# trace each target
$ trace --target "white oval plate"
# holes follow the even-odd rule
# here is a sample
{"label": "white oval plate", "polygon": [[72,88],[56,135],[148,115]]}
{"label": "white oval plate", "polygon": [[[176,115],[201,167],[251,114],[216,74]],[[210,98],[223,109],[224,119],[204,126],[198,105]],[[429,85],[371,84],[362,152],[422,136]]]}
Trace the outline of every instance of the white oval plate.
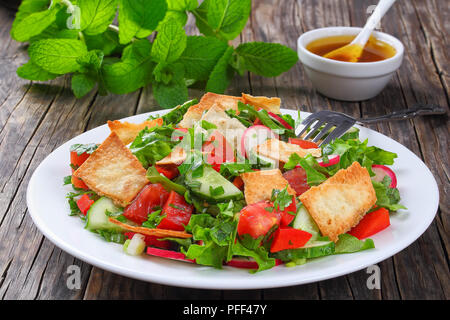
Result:
{"label": "white oval plate", "polygon": [[[437,211],[439,200],[438,188],[435,180],[429,169],[415,154],[399,143],[375,131],[361,127],[361,139],[369,138],[369,144],[397,153],[398,157],[392,167],[397,175],[402,204],[409,208],[391,215],[391,226],[372,237],[377,248],[357,253],[337,255],[315,259],[303,265],[289,268],[281,266],[251,275],[248,270],[229,267],[218,269],[155,257],[147,256],[135,257],[127,255],[122,251],[122,245],[107,242],[83,228],[83,222],[77,217],[69,216],[69,209],[65,196],[71,188],[63,185],[63,178],[71,173],[69,165],[69,147],[76,143],[102,142],[109,134],[108,126],[103,125],[75,137],[58,148],[45,158],[32,175],[27,191],[27,203],[30,214],[38,229],[54,244],[70,254],[88,263],[117,274],[141,280],[175,286],[210,289],[256,289],[288,286],[308,283],[327,279],[351,273],[375,264],[392,256],[412,243],[428,228]],[[167,110],[127,117],[126,121],[140,123],[152,114],[165,114]],[[291,110],[282,110],[296,118],[296,112]],[[303,113],[302,118],[309,114]]]}

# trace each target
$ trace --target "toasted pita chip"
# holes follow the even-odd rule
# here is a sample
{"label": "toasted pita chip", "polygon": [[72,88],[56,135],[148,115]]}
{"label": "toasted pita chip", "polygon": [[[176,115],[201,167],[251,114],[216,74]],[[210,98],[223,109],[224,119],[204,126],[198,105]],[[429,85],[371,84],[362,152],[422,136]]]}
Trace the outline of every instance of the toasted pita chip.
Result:
{"label": "toasted pita chip", "polygon": [[185,232],[163,229],[153,229],[142,227],[137,227],[126,224],[119,221],[110,217],[109,216],[108,220],[113,223],[123,228],[123,229],[142,234],[152,236],[163,237],[186,238],[191,238],[193,234],[189,234]]}
{"label": "toasted pita chip", "polygon": [[216,125],[217,129],[225,138],[228,143],[236,150],[241,143],[241,139],[244,132],[247,128],[238,120],[234,118],[229,117],[225,112],[219,105],[215,104],[204,114],[200,120],[204,120]]}
{"label": "toasted pita chip", "polygon": [[363,168],[358,162],[354,162],[351,166],[346,169],[341,169],[333,176],[318,186],[313,187],[301,195],[300,199],[318,226],[323,236],[327,236],[333,241],[337,241],[339,235],[345,233],[358,224],[367,211],[377,202],[376,194],[369,174],[366,168]]}
{"label": "toasted pita chip", "polygon": [[238,112],[238,101],[244,101],[241,97],[230,96],[226,95],[222,95],[209,92],[203,96],[198,104],[190,107],[179,124],[180,127],[185,128],[191,128],[194,124],[200,120],[204,112],[205,111],[210,109],[213,105],[217,104],[220,109],[225,110],[232,109]]}
{"label": "toasted pita chip", "polygon": [[321,155],[321,148],[313,149],[304,149],[297,145],[278,140],[279,139],[268,139],[263,143],[256,146],[253,149],[256,153],[274,160],[280,162],[284,163],[288,162],[290,156],[294,153],[298,154],[300,157],[304,157],[308,154],[312,154],[312,155],[317,157]]}
{"label": "toasted pita chip", "polygon": [[249,205],[250,204],[256,203],[261,201],[270,200],[272,194],[272,190],[276,189],[281,190],[287,186],[288,193],[295,196],[296,195],[295,191],[290,186],[288,182],[283,176],[279,169],[273,169],[269,170],[263,170],[252,172],[242,173],[240,176],[244,182],[244,191],[246,203]]}
{"label": "toasted pita chip", "polygon": [[181,164],[186,160],[187,154],[183,147],[174,147],[171,153],[164,158],[156,162],[157,165],[177,165],[177,166]]}
{"label": "toasted pita chip", "polygon": [[146,171],[139,161],[124,144],[116,133],[112,132],[108,137],[89,157],[73,174],[76,177],[82,179],[85,184],[99,195],[104,195],[110,198],[117,204],[124,207],[129,204],[144,186],[149,182],[146,177]]}
{"label": "toasted pita chip", "polygon": [[244,103],[252,105],[252,106],[264,109],[269,112],[272,112],[276,114],[280,114],[281,112],[280,111],[281,99],[277,97],[273,97],[271,98],[263,96],[252,96],[248,94],[242,93],[242,98],[244,99]]}
{"label": "toasted pita chip", "polygon": [[117,120],[107,122],[109,128],[110,128],[111,132],[115,132],[119,137],[125,145],[131,143],[136,137],[139,133],[141,131],[146,127],[150,128],[157,125],[162,126],[163,122],[162,118],[147,121],[138,124],[126,122],[121,122]]}

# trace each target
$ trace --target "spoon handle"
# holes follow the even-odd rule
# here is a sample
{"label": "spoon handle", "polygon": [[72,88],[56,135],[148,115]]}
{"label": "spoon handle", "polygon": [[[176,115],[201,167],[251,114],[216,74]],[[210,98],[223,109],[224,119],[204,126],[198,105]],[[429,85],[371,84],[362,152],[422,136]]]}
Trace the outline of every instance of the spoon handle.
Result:
{"label": "spoon handle", "polygon": [[364,47],[374,29],[381,20],[382,18],[396,0],[380,0],[372,14],[368,19],[363,29],[352,42],[351,44],[358,44]]}

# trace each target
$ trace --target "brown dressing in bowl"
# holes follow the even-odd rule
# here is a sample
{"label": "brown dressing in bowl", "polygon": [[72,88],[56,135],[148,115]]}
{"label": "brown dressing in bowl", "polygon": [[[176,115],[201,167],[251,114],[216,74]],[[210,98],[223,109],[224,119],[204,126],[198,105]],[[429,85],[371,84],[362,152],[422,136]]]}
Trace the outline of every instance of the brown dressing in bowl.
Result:
{"label": "brown dressing in bowl", "polygon": [[[386,43],[371,36],[369,40],[364,48],[363,52],[358,62],[372,62],[384,60],[392,57],[396,54],[396,50],[390,45]],[[306,47],[307,50],[317,55],[323,56],[332,51],[348,44],[356,37],[352,35],[340,35],[338,36],[334,36],[322,38],[313,41],[309,43]],[[346,61],[337,58],[334,60]]]}

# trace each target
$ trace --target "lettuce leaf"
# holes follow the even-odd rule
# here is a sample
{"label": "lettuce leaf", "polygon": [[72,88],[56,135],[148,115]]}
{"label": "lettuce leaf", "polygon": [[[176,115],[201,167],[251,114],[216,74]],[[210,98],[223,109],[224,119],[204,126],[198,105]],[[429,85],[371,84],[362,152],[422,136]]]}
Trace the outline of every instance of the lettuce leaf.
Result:
{"label": "lettuce leaf", "polygon": [[140,132],[129,148],[142,164],[146,168],[167,156],[175,145],[180,142],[171,140],[172,134],[174,130],[171,126],[157,126],[150,128],[146,128]]}
{"label": "lettuce leaf", "polygon": [[391,179],[387,176],[385,176],[382,182],[372,181],[373,186],[376,194],[377,200],[376,205],[379,207],[383,207],[391,211],[396,211],[400,209],[407,209],[404,205],[399,204],[400,198],[399,190],[396,188],[390,188]]}
{"label": "lettuce leaf", "polygon": [[369,249],[376,248],[372,239],[360,240],[357,238],[349,234],[343,234],[341,235],[340,235],[335,247],[335,254],[350,253],[352,253],[361,251]]}

